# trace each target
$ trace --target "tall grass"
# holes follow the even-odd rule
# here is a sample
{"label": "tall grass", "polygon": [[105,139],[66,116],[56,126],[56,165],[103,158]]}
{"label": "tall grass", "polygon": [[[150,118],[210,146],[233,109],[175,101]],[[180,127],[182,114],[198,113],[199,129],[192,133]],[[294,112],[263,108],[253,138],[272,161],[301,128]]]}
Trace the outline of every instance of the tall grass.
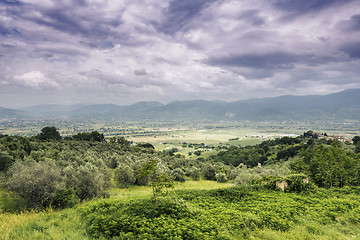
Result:
{"label": "tall grass", "polygon": [[16,240],[23,239],[75,239],[73,240],[88,239],[85,227],[81,218],[81,216],[76,208],[68,209],[60,211],[54,211],[51,209],[39,212],[25,212],[17,214],[11,213],[5,213],[0,215],[0,240],[8,240],[12,239]]}

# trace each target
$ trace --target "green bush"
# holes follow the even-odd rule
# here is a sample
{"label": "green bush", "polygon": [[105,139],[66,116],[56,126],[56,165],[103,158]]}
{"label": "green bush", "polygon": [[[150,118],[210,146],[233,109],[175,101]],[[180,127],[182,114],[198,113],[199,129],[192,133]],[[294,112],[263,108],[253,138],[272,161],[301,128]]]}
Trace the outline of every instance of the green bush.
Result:
{"label": "green bush", "polygon": [[193,166],[189,168],[188,171],[187,175],[193,179],[193,180],[198,181],[199,181],[201,177],[201,173],[200,169],[194,166]]}
{"label": "green bush", "polygon": [[216,181],[223,183],[228,181],[228,179],[226,173],[222,172],[221,172],[219,173],[218,173],[215,175]]}
{"label": "green bush", "polygon": [[7,171],[9,167],[13,164],[15,160],[10,156],[6,153],[1,153],[0,151],[0,171]]}
{"label": "green bush", "polygon": [[171,175],[174,179],[174,181],[185,182],[185,172],[180,168],[176,168],[172,170]]}
{"label": "green bush", "polygon": [[136,179],[135,180],[134,172],[129,166],[123,163],[120,163],[116,169],[115,172],[115,176],[114,176],[118,186],[123,187],[127,187],[132,184],[134,184]]}
{"label": "green bush", "polygon": [[75,206],[76,203],[78,203],[78,198],[77,198],[74,190],[72,189],[67,189],[65,190],[61,190],[57,192],[52,202],[52,206],[56,208],[64,208],[71,207]]}
{"label": "green bush", "polygon": [[309,178],[304,174],[291,174],[293,175],[289,175],[284,178],[287,181],[288,185],[288,186],[285,191],[288,192],[294,192],[298,193],[303,192],[310,190],[313,186],[309,181]]}

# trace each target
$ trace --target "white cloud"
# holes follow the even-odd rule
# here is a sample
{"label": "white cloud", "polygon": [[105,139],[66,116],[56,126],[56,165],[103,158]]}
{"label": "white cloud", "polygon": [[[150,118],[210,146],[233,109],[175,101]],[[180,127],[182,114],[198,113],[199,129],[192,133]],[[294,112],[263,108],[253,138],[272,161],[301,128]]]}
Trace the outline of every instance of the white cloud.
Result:
{"label": "white cloud", "polygon": [[42,72],[38,71],[30,71],[32,72],[28,72],[21,75],[16,75],[14,78],[16,82],[20,85],[37,89],[50,88],[57,88],[60,86],[56,82],[47,78]]}

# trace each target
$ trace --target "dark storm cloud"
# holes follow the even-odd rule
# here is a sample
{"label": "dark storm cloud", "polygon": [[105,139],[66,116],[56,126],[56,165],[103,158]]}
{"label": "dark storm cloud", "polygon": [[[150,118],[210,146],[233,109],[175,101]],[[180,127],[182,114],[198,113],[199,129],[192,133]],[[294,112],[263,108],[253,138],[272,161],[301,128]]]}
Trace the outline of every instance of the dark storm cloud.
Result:
{"label": "dark storm cloud", "polygon": [[277,8],[290,12],[301,15],[304,14],[311,12],[317,12],[323,9],[327,8],[332,7],[335,5],[343,4],[348,2],[355,1],[357,0],[308,0],[310,1],[304,0],[275,0],[274,2],[273,0],[273,5]]}
{"label": "dark storm cloud", "polygon": [[0,33],[2,36],[6,36],[10,34],[11,34],[11,30],[10,30],[4,26],[0,24]]}
{"label": "dark storm cloud", "polygon": [[355,41],[357,42],[352,42],[344,44],[343,45],[340,49],[350,57],[356,59],[360,59],[360,41]]}
{"label": "dark storm cloud", "polygon": [[[120,40],[125,40],[124,42],[128,41],[126,36],[112,29],[122,25],[122,10],[119,10],[117,16],[113,18],[106,18],[101,11],[97,11],[96,5],[93,6],[95,10],[89,11],[89,4],[85,1],[75,1],[70,5],[63,4],[61,0],[58,2],[54,2],[55,5],[50,7],[40,7],[35,4],[23,4],[7,10],[7,14],[16,19],[21,19],[32,22],[40,26],[48,27],[55,30],[73,35],[79,35],[91,41],[88,44],[96,46],[103,44],[101,40],[105,41],[110,38],[116,38]],[[28,37],[32,38],[30,32]],[[98,6],[100,10],[102,6]],[[27,29],[25,30],[29,31],[32,29]]]}
{"label": "dark storm cloud", "polygon": [[23,4],[19,1],[15,0],[0,0],[0,4],[11,6],[12,5],[21,5]]}
{"label": "dark storm cloud", "polygon": [[135,69],[134,72],[135,75],[138,76],[147,75],[148,73],[147,74],[146,69]]}
{"label": "dark storm cloud", "polygon": [[360,14],[358,14],[353,16],[352,16],[350,20],[350,29],[356,31],[360,31]]}
{"label": "dark storm cloud", "polygon": [[302,57],[292,54],[281,52],[272,52],[274,53],[262,54],[248,54],[233,56],[220,57],[207,60],[208,63],[215,65],[235,66],[255,68],[276,69],[286,69],[293,68],[293,63],[299,62]]}
{"label": "dark storm cloud", "polygon": [[165,18],[166,20],[162,22],[163,23],[157,26],[158,30],[167,34],[173,34],[179,31],[182,31],[191,26],[187,26],[195,17],[199,17],[201,11],[207,6],[217,0],[172,0],[169,7],[165,12]]}
{"label": "dark storm cloud", "polygon": [[360,14],[355,14],[357,15],[350,16],[352,17],[348,20],[341,21],[338,25],[339,28],[345,32],[360,31]]}
{"label": "dark storm cloud", "polygon": [[69,58],[80,57],[85,57],[89,55],[86,52],[78,50],[79,49],[60,47],[52,47],[50,46],[43,49],[39,48],[29,54],[33,57],[36,58],[43,58],[49,61],[65,61],[69,59]]}
{"label": "dark storm cloud", "polygon": [[251,25],[254,26],[258,26],[262,25],[266,23],[266,19],[262,18],[264,17],[259,16],[259,11],[257,10],[246,10],[248,11],[244,11],[238,18],[240,20],[246,21],[247,22]]}
{"label": "dark storm cloud", "polygon": [[[44,17],[40,18],[33,18],[33,21],[49,26],[61,31],[68,32],[72,34],[81,34],[85,36],[91,36],[93,35],[98,36],[105,37],[109,36],[112,32],[110,27],[118,27],[121,23],[121,13],[119,14],[119,18],[110,20],[102,18],[95,14],[89,13],[80,15],[76,15],[71,9],[65,7],[60,9],[55,9],[48,11],[43,11]],[[81,5],[77,7],[81,12]],[[49,21],[44,21],[44,18],[49,19]]]}

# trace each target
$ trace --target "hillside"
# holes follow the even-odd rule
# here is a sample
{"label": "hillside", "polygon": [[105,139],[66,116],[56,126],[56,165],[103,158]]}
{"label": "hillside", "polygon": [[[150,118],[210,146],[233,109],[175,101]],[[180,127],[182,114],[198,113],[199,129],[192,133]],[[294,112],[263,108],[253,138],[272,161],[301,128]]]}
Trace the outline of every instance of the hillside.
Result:
{"label": "hillside", "polygon": [[6,119],[27,118],[31,117],[31,114],[27,112],[13,109],[4,108],[0,107],[0,119]]}

